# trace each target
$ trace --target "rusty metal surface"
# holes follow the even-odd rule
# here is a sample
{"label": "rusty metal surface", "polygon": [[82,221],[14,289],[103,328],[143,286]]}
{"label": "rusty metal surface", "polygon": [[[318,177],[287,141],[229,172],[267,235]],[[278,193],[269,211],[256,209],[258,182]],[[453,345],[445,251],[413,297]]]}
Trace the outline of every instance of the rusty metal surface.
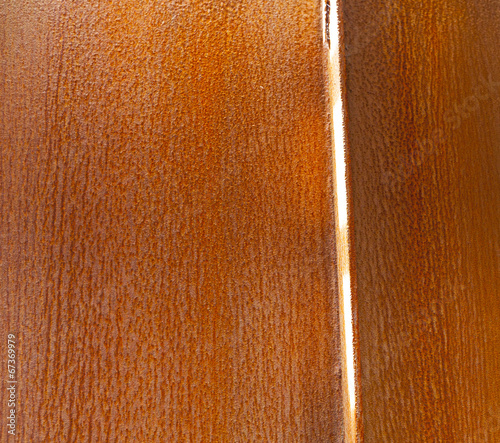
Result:
{"label": "rusty metal surface", "polygon": [[[2,3],[0,10],[0,175],[1,332],[18,336],[18,377],[17,442],[124,441],[342,441],[342,432],[337,304],[335,294],[331,160],[319,1],[129,1],[89,2],[40,0]],[[0,395],[2,418],[6,413],[6,390]],[[2,441],[7,441],[6,427],[2,425]]]}
{"label": "rusty metal surface", "polygon": [[350,195],[351,241],[358,309],[362,408],[365,442],[500,442],[500,267],[500,8],[497,0],[461,1],[361,1],[347,0],[343,2],[345,42],[345,87],[351,182]]}

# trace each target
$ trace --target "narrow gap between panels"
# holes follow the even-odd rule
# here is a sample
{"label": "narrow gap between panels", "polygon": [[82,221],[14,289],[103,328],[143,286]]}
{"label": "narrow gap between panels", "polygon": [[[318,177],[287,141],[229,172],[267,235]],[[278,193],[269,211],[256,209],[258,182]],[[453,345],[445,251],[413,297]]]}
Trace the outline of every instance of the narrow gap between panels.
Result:
{"label": "narrow gap between panels", "polygon": [[324,7],[324,26],[323,39],[328,52],[328,65],[329,87],[331,110],[331,129],[333,133],[333,154],[335,182],[336,230],[337,268],[340,314],[340,321],[342,353],[343,360],[342,367],[342,382],[343,394],[345,443],[352,443],[361,441],[361,436],[358,428],[359,398],[356,368],[355,326],[353,311],[353,300],[350,264],[349,225],[347,183],[347,170],[344,116],[345,109],[341,91],[340,46],[341,41],[338,18],[338,6],[335,1],[332,5],[329,0],[325,0]]}

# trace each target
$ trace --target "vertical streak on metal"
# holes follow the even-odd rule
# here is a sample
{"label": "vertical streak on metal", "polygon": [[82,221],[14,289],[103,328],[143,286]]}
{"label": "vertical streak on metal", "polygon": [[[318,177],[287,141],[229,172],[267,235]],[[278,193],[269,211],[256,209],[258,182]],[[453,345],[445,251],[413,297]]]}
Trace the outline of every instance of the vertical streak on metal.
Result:
{"label": "vertical streak on metal", "polygon": [[353,301],[354,293],[353,285],[355,280],[351,276],[351,263],[349,239],[350,228],[348,205],[348,162],[346,158],[346,145],[344,119],[345,110],[341,84],[341,32],[339,26],[339,12],[337,3],[331,4],[329,0],[325,0],[324,9],[324,42],[327,46],[328,56],[328,70],[331,111],[330,121],[332,133],[335,186],[337,270],[339,285],[339,299],[342,342],[343,364],[342,371],[343,377],[344,430],[346,443],[350,443],[362,441],[362,434],[360,430],[360,405],[358,388],[357,353],[356,341],[357,331],[355,308]]}

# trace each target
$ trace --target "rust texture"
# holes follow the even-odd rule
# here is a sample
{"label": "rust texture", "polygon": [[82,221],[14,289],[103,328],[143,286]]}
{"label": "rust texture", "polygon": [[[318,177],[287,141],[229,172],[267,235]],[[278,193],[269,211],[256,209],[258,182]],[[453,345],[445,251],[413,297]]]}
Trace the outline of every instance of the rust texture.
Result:
{"label": "rust texture", "polygon": [[351,259],[354,264],[358,310],[362,408],[365,442],[500,442],[500,265],[500,10],[498,0],[462,1],[346,0],[342,2],[345,43],[344,60],[350,181]]}
{"label": "rust texture", "polygon": [[[17,442],[288,441],[342,441],[342,420],[334,244],[330,141],[320,2],[315,0],[265,1],[203,1],[115,0],[105,1],[3,1],[0,7],[0,251],[1,347],[10,332],[18,337],[18,401]],[[494,132],[487,139],[466,122],[460,131],[476,143],[485,142],[481,159],[489,160]],[[462,207],[452,208],[447,200],[440,208],[461,213],[472,204],[484,212],[493,208],[472,198],[476,188],[462,188],[467,195]],[[468,272],[485,300],[492,300],[480,277]],[[491,249],[472,248],[478,259],[490,258]],[[489,226],[467,218],[481,234]],[[2,388],[0,412],[6,414],[6,391]],[[453,215],[454,229],[470,226]],[[459,155],[459,151],[443,153],[445,162]],[[476,316],[463,318],[468,332]],[[482,119],[494,118],[482,107]],[[462,267],[475,258],[462,256]],[[439,341],[427,352],[444,347]],[[1,441],[8,441],[3,423]],[[430,213],[416,207],[421,218]]]}

